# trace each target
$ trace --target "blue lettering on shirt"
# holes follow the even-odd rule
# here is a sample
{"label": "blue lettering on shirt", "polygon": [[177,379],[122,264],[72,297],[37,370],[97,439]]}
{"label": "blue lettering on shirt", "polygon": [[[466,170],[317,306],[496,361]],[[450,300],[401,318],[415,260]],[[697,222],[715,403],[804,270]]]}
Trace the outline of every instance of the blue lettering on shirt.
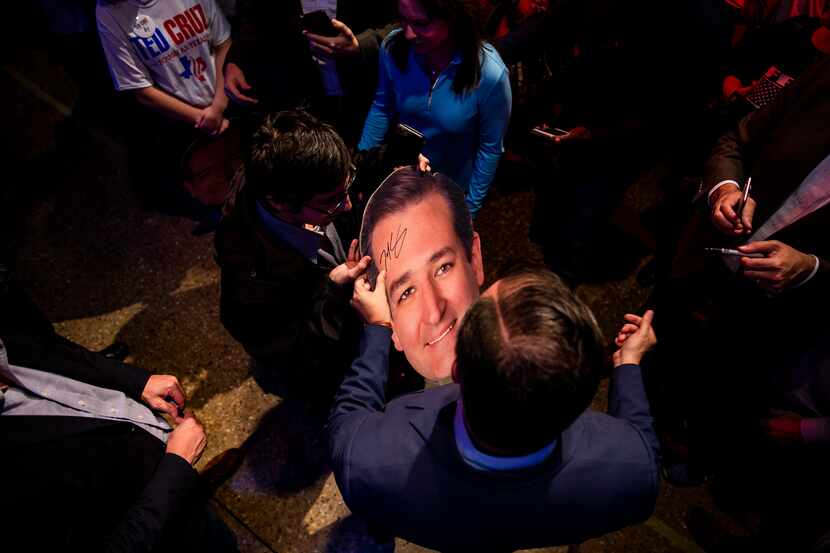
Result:
{"label": "blue lettering on shirt", "polygon": [[193,73],[191,68],[192,64],[192,60],[185,56],[183,56],[178,59],[182,65],[184,69],[179,75],[184,79],[190,79]]}
{"label": "blue lettering on shirt", "polygon": [[170,49],[170,44],[160,28],[156,28],[153,34],[148,38],[133,36],[129,37],[136,51],[137,50],[144,60],[148,60],[152,58],[156,58]]}
{"label": "blue lettering on shirt", "polygon": [[154,33],[153,37],[159,49],[159,56],[170,49],[170,45],[167,39],[161,29],[158,27]]}
{"label": "blue lettering on shirt", "polygon": [[135,36],[131,36],[130,40],[132,43],[134,48],[141,56],[144,60],[148,60],[149,57],[143,45],[143,39]]}

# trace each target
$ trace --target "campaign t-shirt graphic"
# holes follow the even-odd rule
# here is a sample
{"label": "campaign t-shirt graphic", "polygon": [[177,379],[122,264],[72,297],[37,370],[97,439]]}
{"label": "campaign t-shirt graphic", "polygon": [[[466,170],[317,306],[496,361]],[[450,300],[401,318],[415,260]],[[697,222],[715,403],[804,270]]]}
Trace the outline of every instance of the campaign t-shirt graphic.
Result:
{"label": "campaign t-shirt graphic", "polygon": [[155,86],[191,105],[204,108],[212,103],[215,92],[216,71],[213,50],[231,37],[229,24],[213,0],[126,0],[116,3],[99,3],[96,10],[99,33],[117,91]]}

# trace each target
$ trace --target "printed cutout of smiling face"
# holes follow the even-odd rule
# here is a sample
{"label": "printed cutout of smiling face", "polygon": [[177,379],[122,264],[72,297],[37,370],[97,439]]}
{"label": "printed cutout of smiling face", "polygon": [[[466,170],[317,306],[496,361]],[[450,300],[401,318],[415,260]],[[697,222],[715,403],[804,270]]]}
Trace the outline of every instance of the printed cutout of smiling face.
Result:
{"label": "printed cutout of smiling face", "polygon": [[403,352],[414,369],[428,380],[440,380],[450,376],[455,359],[455,346],[459,326],[466,311],[479,298],[479,290],[484,278],[479,236],[474,232],[470,258],[468,258],[461,242],[454,231],[451,211],[446,200],[437,193],[430,193],[419,201],[379,220],[372,232],[372,256],[378,263],[379,269],[386,269],[386,289],[392,320],[392,338],[396,349]]}

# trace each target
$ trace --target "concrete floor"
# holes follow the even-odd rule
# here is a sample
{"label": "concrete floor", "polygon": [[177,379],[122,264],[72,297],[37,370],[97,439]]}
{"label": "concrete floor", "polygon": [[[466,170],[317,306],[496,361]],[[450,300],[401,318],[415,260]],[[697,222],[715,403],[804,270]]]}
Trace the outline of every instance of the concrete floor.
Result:
{"label": "concrete floor", "polygon": [[[244,444],[249,452],[242,468],[215,494],[215,507],[237,534],[242,552],[336,552],[381,551],[369,538],[362,523],[350,515],[322,458],[323,453],[304,419],[302,407],[262,391],[250,375],[249,358],[218,321],[219,274],[213,259],[212,236],[192,237],[191,222],[140,210],[126,180],[126,151],[117,136],[117,111],[82,114],[69,125],[67,116],[77,104],[78,89],[45,45],[22,46],[0,73],[3,105],[9,109],[0,132],[4,152],[21,172],[12,181],[32,199],[23,219],[17,278],[52,319],[61,334],[89,348],[98,350],[115,340],[126,341],[133,352],[129,360],[154,372],[175,374],[183,384],[191,406],[205,425],[210,439],[200,465],[226,449]],[[581,552],[610,551],[699,552],[686,527],[688,509],[697,506],[713,511],[711,495],[706,487],[679,489],[664,484],[655,515],[648,522],[582,544]],[[515,260],[540,259],[540,252],[527,240],[527,228],[534,195],[522,186],[503,187],[492,192],[476,224],[482,236],[486,272],[491,276]],[[637,286],[632,275],[648,258],[642,258],[624,279],[579,288],[579,293],[593,306],[606,333],[612,335],[625,311],[638,310],[650,291]],[[653,179],[647,178],[627,198],[628,207],[640,213],[652,194]],[[397,550],[405,553],[426,551],[416,545],[398,541]],[[604,386],[594,406],[604,408]]]}

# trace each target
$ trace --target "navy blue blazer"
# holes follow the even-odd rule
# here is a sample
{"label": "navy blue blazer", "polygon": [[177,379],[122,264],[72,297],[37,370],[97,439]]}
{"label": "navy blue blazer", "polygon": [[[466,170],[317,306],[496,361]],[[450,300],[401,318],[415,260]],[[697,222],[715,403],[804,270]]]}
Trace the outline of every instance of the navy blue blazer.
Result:
{"label": "navy blue blazer", "polygon": [[391,332],[381,326],[368,326],[364,334],[360,356],[355,360],[339,391],[329,421],[329,442],[334,474],[346,504],[354,512],[382,530],[418,544],[443,551],[504,551],[576,543],[647,519],[653,511],[659,488],[659,449],[638,365],[624,365],[614,369],[609,397],[609,414],[585,411],[560,435],[553,456],[540,466],[504,475],[476,470],[462,460],[454,443],[453,416],[460,389],[455,383],[404,396],[386,404],[384,394]]}

